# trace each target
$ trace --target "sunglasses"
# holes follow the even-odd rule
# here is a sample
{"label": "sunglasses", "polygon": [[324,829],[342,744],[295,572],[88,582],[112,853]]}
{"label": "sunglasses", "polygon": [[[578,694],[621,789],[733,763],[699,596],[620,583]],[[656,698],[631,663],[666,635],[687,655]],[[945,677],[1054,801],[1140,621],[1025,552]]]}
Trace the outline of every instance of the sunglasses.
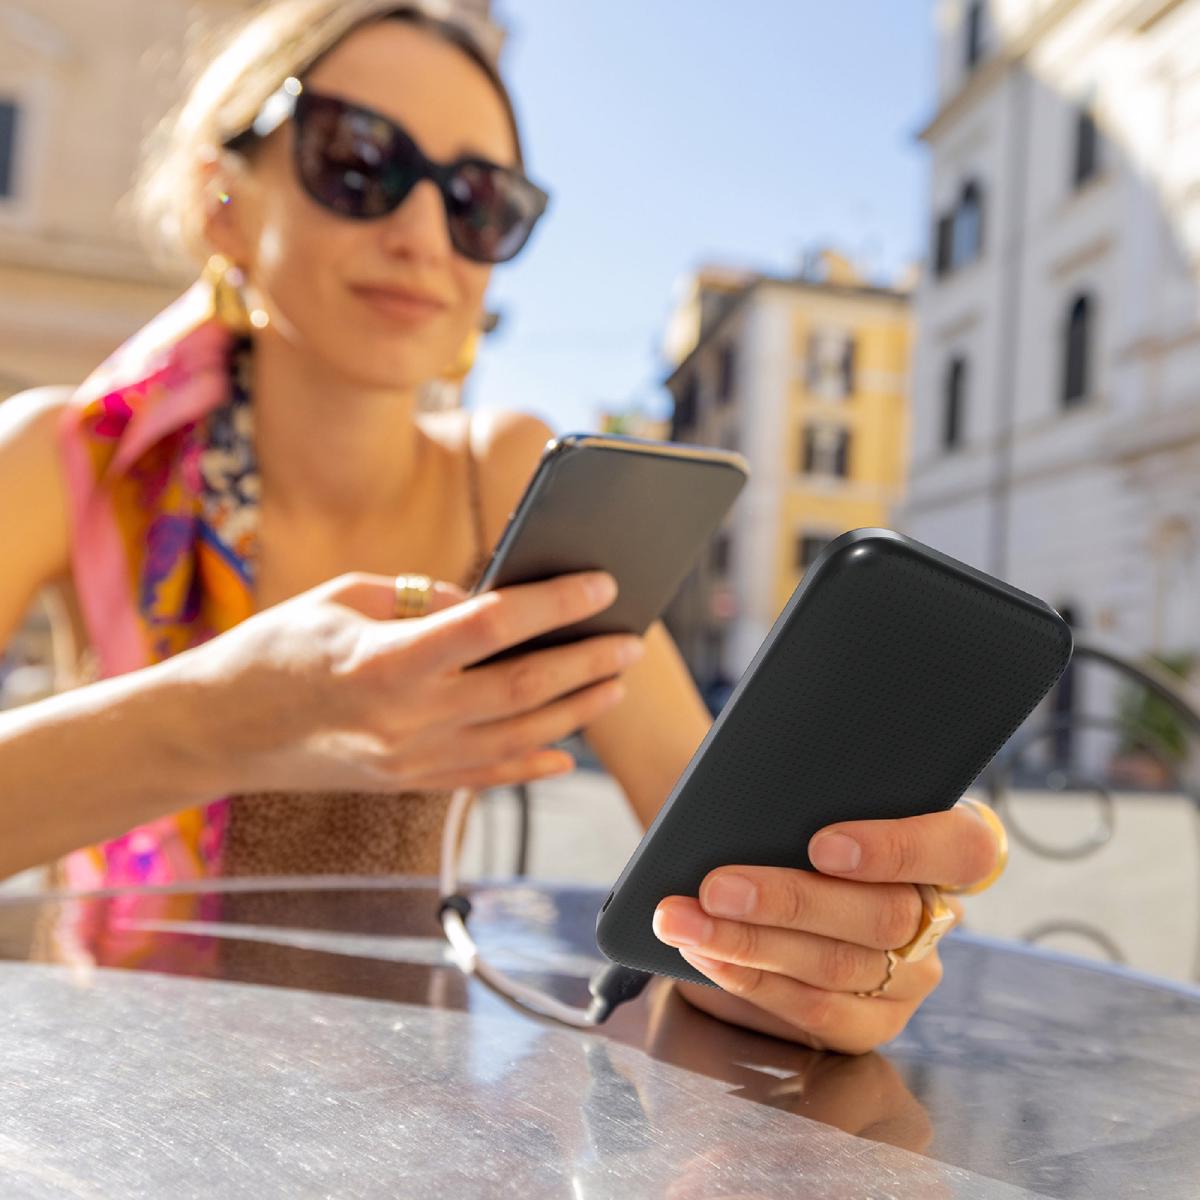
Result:
{"label": "sunglasses", "polygon": [[444,202],[450,240],[456,251],[472,261],[494,264],[511,260],[524,246],[550,198],[519,171],[469,154],[446,164],[431,161],[402,126],[371,109],[307,89],[297,78],[290,78],[265,103],[251,126],[225,141],[225,148],[241,152],[267,137],[291,117],[295,127],[293,163],[300,182],[311,199],[333,213],[355,221],[381,218],[398,209],[419,181],[428,179],[436,185]]}

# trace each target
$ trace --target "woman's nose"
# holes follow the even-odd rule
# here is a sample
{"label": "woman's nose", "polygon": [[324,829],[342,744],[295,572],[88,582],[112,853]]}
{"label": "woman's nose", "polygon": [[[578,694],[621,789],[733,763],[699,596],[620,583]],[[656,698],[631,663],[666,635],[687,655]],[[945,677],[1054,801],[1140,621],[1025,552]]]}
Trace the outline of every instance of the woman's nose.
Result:
{"label": "woman's nose", "polygon": [[449,235],[444,201],[440,192],[432,181],[426,179],[418,182],[399,207],[384,220],[384,236],[386,249],[392,254],[435,261],[447,259],[454,250]]}

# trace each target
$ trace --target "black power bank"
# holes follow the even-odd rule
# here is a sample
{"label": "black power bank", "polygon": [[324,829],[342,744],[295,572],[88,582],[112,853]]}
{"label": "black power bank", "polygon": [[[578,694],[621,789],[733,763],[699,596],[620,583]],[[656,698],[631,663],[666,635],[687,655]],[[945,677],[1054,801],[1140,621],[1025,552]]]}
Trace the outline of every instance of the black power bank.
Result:
{"label": "black power bank", "polygon": [[741,864],[811,869],[806,846],[815,832],[836,821],[906,817],[950,808],[1057,681],[1070,659],[1073,638],[1066,622],[1044,602],[890,530],[864,529],[844,534],[828,545],[806,574],[623,871],[597,919],[597,945],[608,958],[636,969],[715,986],[652,932],[653,911],[667,895],[696,896],[704,876],[717,867]]}

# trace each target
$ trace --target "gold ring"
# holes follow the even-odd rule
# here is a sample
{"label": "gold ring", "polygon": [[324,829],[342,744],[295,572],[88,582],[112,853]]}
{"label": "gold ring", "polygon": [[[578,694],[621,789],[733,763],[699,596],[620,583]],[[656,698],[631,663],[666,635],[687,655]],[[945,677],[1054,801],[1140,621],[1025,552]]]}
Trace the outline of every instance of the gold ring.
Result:
{"label": "gold ring", "polygon": [[395,581],[395,595],[394,614],[397,619],[415,618],[426,615],[429,609],[432,592],[433,581],[429,576],[404,574],[397,577]]}
{"label": "gold ring", "polygon": [[1007,866],[1009,851],[1007,831],[999,815],[988,805],[972,798],[963,798],[959,803],[970,806],[989,827],[997,843],[997,856],[995,865],[986,877],[972,885],[956,887],[944,886],[939,889],[944,893],[956,895],[975,895],[992,886],[999,878]]}
{"label": "gold ring", "polygon": [[917,932],[909,942],[893,952],[902,961],[911,963],[919,961],[931,953],[941,939],[954,925],[956,918],[954,911],[944,900],[941,890],[933,885],[915,884],[922,906],[922,913]]}
{"label": "gold ring", "polygon": [[884,995],[892,982],[897,964],[901,960],[899,954],[892,949],[885,952],[887,958],[886,975],[881,984],[873,990],[866,992],[856,992],[855,995],[860,998],[877,998]]}

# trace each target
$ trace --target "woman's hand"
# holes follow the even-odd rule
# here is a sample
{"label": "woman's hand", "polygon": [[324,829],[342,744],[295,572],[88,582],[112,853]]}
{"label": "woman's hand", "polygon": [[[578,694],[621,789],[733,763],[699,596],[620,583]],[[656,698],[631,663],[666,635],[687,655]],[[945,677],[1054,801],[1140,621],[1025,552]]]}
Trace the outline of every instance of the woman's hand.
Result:
{"label": "woman's hand", "polygon": [[213,793],[265,790],[439,790],[462,786],[486,788],[562,773],[574,766],[570,755],[547,747],[589,723],[620,700],[623,685],[614,677],[641,655],[641,640],[631,636],[604,636],[467,670],[468,666],[535,636],[607,609],[617,593],[611,576],[586,573],[467,598],[453,585],[435,584],[432,614],[408,620],[394,620],[394,580],[357,574],[341,577],[258,614],[219,637],[164,664],[186,682],[191,716],[179,734],[195,758],[203,759]]}
{"label": "woman's hand", "polygon": [[[936,882],[945,886],[968,886],[987,877],[996,862],[999,848],[989,827],[968,806],[958,805],[947,812],[889,821],[843,823],[821,830],[811,841],[808,854],[817,871],[742,866],[717,868],[702,881],[698,899],[668,896],[655,911],[655,933],[722,989],[718,991],[688,982],[676,985],[694,1005],[725,1020],[816,1048],[861,1054],[897,1036],[941,979],[942,967],[935,951],[917,963],[899,962],[885,995],[874,998],[856,996],[880,987],[888,973],[887,950],[904,947],[917,932],[923,909],[914,883]],[[961,906],[950,897],[946,901],[961,917]]]}

